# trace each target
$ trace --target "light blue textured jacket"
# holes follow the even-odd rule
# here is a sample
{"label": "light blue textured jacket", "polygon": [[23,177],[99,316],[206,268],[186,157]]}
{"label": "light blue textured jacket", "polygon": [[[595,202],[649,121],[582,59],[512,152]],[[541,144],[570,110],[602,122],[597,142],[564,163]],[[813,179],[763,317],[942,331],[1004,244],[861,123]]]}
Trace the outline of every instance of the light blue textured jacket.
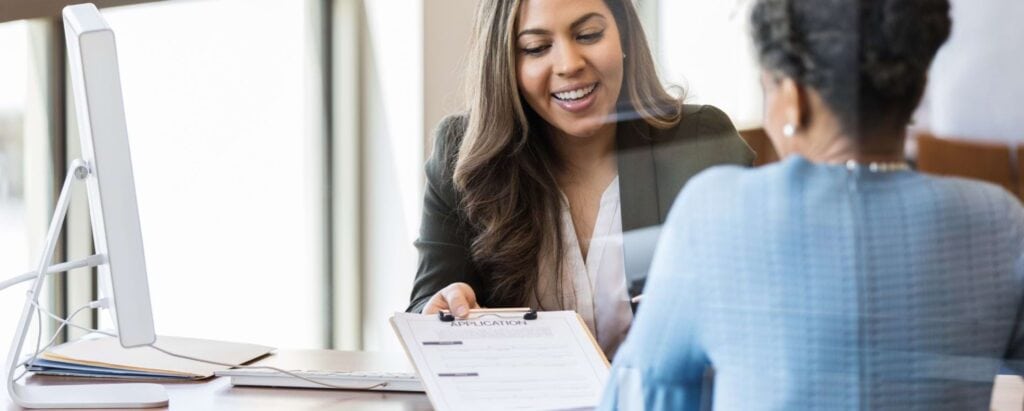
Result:
{"label": "light blue textured jacket", "polygon": [[[662,234],[635,323],[615,360],[601,409],[697,410],[710,404],[714,410],[987,410],[995,374],[1005,365],[1021,373],[1024,342],[1021,313],[1024,290],[1024,210],[1014,196],[993,185],[961,179],[933,177],[908,171],[881,173],[832,165],[818,165],[796,156],[758,170],[717,166],[691,179],[674,205]],[[706,371],[713,370],[713,389],[704,385]]]}

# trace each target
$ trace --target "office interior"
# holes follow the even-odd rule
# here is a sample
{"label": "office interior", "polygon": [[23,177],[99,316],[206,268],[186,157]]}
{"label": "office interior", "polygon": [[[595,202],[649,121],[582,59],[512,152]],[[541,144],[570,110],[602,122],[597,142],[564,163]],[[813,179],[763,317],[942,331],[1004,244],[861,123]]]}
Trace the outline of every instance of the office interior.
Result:
{"label": "office interior", "polygon": [[[461,76],[476,0],[94,0],[117,35],[124,96],[157,334],[250,342],[280,347],[401,352],[387,319],[407,306],[418,259],[412,243],[418,234],[424,187],[423,164],[430,152],[432,132],[443,116],[462,110]],[[33,268],[67,166],[79,151],[72,99],[69,93],[60,9],[76,0],[4,0],[0,15],[0,278],[17,275]],[[747,34],[744,0],[638,0],[662,77],[686,90],[686,102],[722,107],[758,155],[759,165],[777,159],[760,128],[762,104],[759,76]],[[955,87],[930,91],[911,131],[908,158],[941,174],[961,174],[996,182],[1021,197],[1024,193],[1023,127],[1016,135],[942,135],[928,126],[943,115],[927,109],[937,99],[957,99]],[[53,312],[64,316],[96,297],[96,279],[90,268],[48,279],[43,300]],[[85,191],[77,187],[56,261],[92,254]],[[15,287],[0,295],[0,342],[12,339],[23,294]],[[952,41],[967,49],[998,46],[1020,50],[1024,37],[993,35],[993,43],[973,43],[958,37],[984,23],[955,21]],[[1024,57],[1014,52],[994,80],[1008,90],[1021,90]],[[87,327],[110,327],[109,320],[85,311],[73,321]],[[993,104],[979,113],[1019,113],[1018,107]],[[62,330],[61,341],[81,337],[82,331]],[[971,0],[953,1],[954,8],[971,8]],[[936,61],[958,59],[943,50]],[[932,79],[954,76],[951,72],[936,72]],[[56,329],[56,323],[46,322],[43,333]],[[917,158],[936,151],[937,160]]]}

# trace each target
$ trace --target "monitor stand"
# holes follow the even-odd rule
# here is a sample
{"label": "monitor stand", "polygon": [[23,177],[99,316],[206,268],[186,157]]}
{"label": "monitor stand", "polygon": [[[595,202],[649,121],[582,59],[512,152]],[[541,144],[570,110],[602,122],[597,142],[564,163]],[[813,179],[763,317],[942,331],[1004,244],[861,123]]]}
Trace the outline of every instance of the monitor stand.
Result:
{"label": "monitor stand", "polygon": [[15,373],[19,367],[19,358],[35,309],[49,263],[53,256],[59,234],[62,228],[70,202],[70,188],[75,179],[83,180],[91,173],[88,166],[80,160],[74,160],[64,183],[49,228],[38,266],[37,275],[27,296],[16,334],[11,346],[5,369],[3,387],[10,399],[20,406],[26,408],[143,408],[167,406],[169,402],[165,389],[162,385],[137,383],[109,384],[60,385],[48,386],[18,384],[15,380]]}

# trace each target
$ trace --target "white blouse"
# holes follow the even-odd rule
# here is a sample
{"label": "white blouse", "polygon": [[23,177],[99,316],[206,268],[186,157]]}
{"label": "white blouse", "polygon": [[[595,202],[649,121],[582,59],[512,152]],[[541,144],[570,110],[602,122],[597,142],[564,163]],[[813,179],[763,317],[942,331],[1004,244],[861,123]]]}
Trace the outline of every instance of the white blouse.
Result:
{"label": "white blouse", "polygon": [[610,360],[628,332],[633,317],[626,285],[622,240],[621,205],[619,191],[619,180],[617,176],[609,185],[602,195],[586,261],[584,261],[570,212],[567,206],[562,210],[561,227],[564,241],[565,257],[562,263],[564,302],[558,304],[551,278],[540,280],[548,286],[540,286],[540,300],[545,308],[563,307],[577,311],[597,340],[603,351]]}

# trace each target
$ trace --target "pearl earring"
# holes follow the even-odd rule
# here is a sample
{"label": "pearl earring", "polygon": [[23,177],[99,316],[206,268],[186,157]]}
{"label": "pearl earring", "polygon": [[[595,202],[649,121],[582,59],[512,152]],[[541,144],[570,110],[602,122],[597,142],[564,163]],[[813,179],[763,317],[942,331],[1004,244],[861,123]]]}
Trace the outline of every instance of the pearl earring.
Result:
{"label": "pearl earring", "polygon": [[622,58],[625,59],[626,59],[627,55],[624,53],[623,52]]}
{"label": "pearl earring", "polygon": [[783,133],[785,137],[790,138],[794,137],[794,136],[796,132],[796,126],[790,123],[787,123],[783,128]]}

